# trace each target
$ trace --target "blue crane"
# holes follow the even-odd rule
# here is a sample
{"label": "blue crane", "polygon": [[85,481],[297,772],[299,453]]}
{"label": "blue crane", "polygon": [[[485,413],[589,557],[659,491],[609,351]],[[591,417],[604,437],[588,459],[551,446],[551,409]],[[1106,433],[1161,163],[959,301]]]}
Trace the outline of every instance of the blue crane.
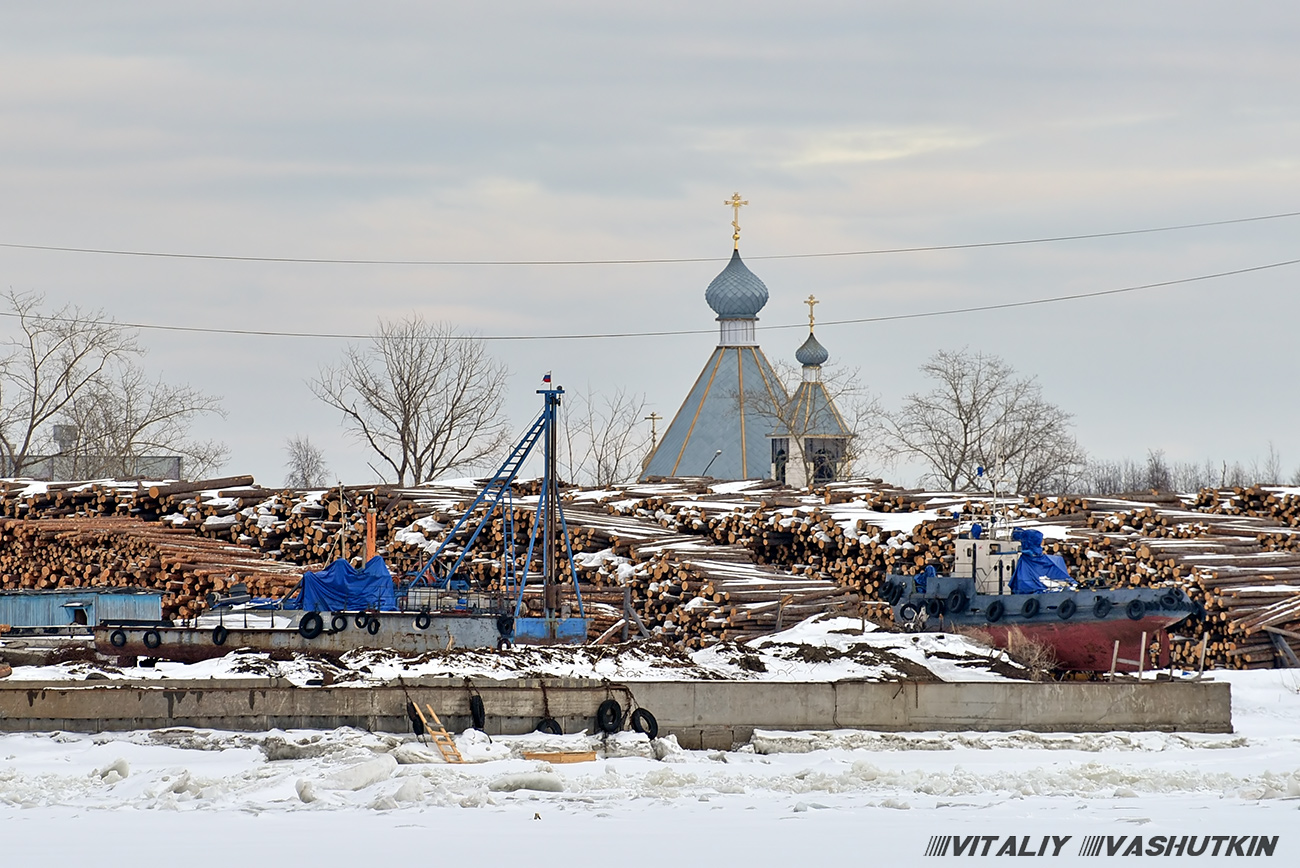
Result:
{"label": "blue crane", "polygon": [[[514,636],[526,641],[557,642],[583,641],[586,635],[587,621],[574,563],[570,538],[560,499],[556,468],[558,424],[557,413],[564,390],[560,386],[537,390],[544,398],[544,407],[539,415],[407,587],[429,584],[430,571],[470,522],[476,522],[458,557],[436,584],[448,583],[459,574],[462,564],[499,506],[502,510],[505,555],[502,585],[505,595],[513,594]],[[522,565],[516,559],[512,484],[537,443],[543,443],[544,468],[536,512]],[[535,552],[540,555],[544,613],[542,618],[522,617],[524,594]],[[578,618],[562,618],[559,597],[567,570],[578,606]]]}

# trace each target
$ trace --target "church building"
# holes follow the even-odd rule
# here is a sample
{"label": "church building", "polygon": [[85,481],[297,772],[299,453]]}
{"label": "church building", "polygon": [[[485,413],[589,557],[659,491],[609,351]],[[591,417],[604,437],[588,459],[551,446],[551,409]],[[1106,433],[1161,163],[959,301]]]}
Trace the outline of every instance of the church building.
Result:
{"label": "church building", "polygon": [[774,478],[798,486],[828,482],[840,473],[850,434],[820,380],[820,367],[828,355],[811,334],[796,356],[804,367],[804,380],[792,399],[756,340],[757,316],[769,299],[768,287],[744,264],[739,252],[739,208],[747,203],[736,193],[726,204],[733,208],[733,255],[728,263],[709,285],[704,295],[719,324],[718,343],[645,465],[641,478],[656,476],[707,476],[723,480]]}
{"label": "church building", "polygon": [[818,302],[811,294],[806,302],[809,306],[809,336],[796,352],[795,357],[802,367],[802,381],[780,415],[776,429],[771,433],[772,479],[796,488],[813,487],[844,478],[847,469],[849,444],[853,436],[821,379],[821,368],[830,355],[815,337],[813,308]]}

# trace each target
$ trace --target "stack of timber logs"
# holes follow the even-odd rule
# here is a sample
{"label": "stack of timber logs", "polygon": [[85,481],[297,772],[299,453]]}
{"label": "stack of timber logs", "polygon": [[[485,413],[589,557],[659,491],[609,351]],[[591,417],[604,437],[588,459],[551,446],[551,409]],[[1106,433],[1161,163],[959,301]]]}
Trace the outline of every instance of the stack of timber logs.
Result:
{"label": "stack of timber logs", "polygon": [[288,593],[298,581],[298,574],[238,547],[160,525],[127,518],[57,518],[38,521],[0,520],[0,586],[6,589],[37,590],[65,587],[138,587],[162,591],[163,617],[171,619],[191,618],[204,608],[206,593],[224,591],[242,582],[254,596],[276,597]]}
{"label": "stack of timber logs", "polygon": [[[767,634],[814,613],[833,612],[888,621],[888,609],[877,597],[887,575],[951,567],[956,534],[972,520],[1041,528],[1047,553],[1059,554],[1083,586],[1179,586],[1204,608],[1174,630],[1191,640],[1174,645],[1176,663],[1197,666],[1203,638],[1207,665],[1253,668],[1285,663],[1272,636],[1300,632],[1300,497],[1291,490],[1264,487],[1209,489],[1185,496],[1154,492],[1109,497],[1041,496],[1007,497],[901,489],[873,479],[837,483],[815,492],[798,492],[761,480],[717,490],[706,479],[657,479],[595,492],[566,488],[566,513],[584,603],[597,635],[648,632],[691,648]],[[341,555],[360,565],[368,509],[376,511],[379,551],[399,578],[419,570],[478,493],[473,483],[402,488],[382,484],[304,491],[261,488],[247,475],[182,483],[107,481],[80,483],[0,482],[0,581],[6,587],[52,587],[67,584],[127,584],[162,589],[169,616],[186,618],[202,610],[204,594],[242,580],[256,596],[276,596],[292,587],[301,568],[316,568]],[[493,513],[462,570],[485,587],[504,589],[508,564],[520,570],[532,530],[538,484],[516,485],[508,515]],[[469,533],[463,530],[446,551],[458,556]],[[534,583],[524,600],[540,607]]]}

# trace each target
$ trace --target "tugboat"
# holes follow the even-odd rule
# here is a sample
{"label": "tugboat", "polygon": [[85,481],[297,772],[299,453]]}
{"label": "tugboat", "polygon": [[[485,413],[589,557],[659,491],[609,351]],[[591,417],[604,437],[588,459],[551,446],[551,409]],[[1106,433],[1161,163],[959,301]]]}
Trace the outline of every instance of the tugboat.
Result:
{"label": "tugboat", "polygon": [[1051,649],[1057,669],[1087,672],[1139,670],[1149,642],[1159,640],[1161,665],[1168,665],[1168,628],[1193,614],[1198,606],[1177,587],[1078,589],[1060,556],[1043,554],[1041,531],[1016,527],[1008,538],[986,538],[977,522],[967,536],[957,540],[952,575],[940,576],[932,566],[916,576],[889,575],[881,597],[891,604],[895,624],[914,628],[939,629],[963,628],[987,633],[995,647],[1007,648],[1018,635]]}

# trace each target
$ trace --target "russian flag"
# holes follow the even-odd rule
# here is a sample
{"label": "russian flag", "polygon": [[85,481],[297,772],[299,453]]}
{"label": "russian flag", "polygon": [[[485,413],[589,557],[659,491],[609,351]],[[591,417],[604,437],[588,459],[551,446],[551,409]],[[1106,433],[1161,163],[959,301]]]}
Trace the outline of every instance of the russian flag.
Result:
{"label": "russian flag", "polygon": [[549,370],[542,378],[543,383],[549,384],[552,380],[552,374]]}

